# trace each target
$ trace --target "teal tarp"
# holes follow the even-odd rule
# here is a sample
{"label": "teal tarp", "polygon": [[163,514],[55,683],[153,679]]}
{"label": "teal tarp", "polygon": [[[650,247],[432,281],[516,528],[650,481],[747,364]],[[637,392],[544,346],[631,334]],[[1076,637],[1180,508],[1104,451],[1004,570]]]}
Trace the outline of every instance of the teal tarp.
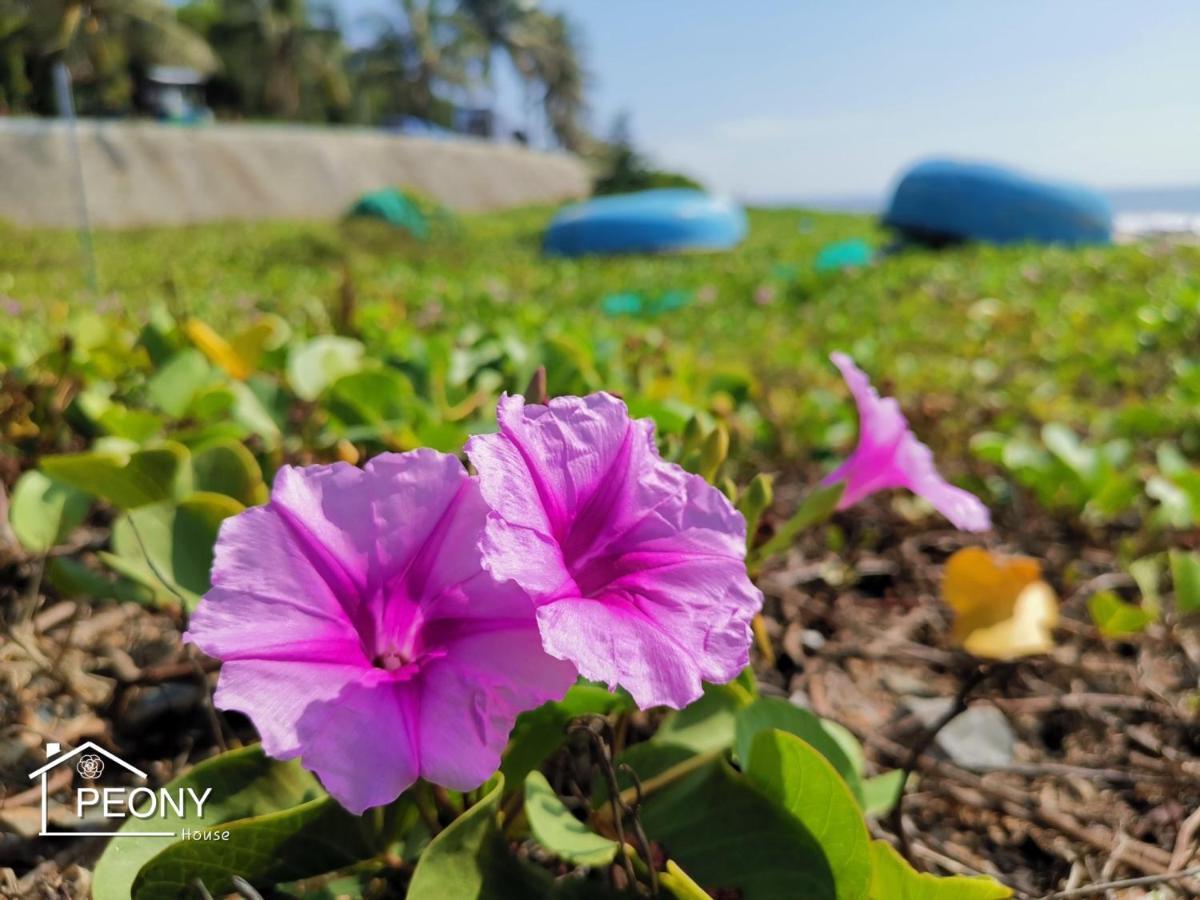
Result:
{"label": "teal tarp", "polygon": [[412,236],[421,240],[428,239],[430,232],[430,225],[427,217],[415,201],[397,188],[385,188],[362,195],[352,206],[347,215],[352,218],[374,218],[409,232]]}

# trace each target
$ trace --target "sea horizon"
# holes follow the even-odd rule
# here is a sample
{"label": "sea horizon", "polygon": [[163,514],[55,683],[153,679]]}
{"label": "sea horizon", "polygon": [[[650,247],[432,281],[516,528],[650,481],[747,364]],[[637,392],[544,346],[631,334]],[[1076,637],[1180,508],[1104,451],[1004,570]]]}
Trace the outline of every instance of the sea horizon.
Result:
{"label": "sea horizon", "polygon": [[[1200,184],[1187,186],[1178,185],[1139,187],[1095,188],[1110,201],[1114,215],[1171,215],[1200,216]],[[785,196],[749,198],[747,205],[771,208],[800,207],[823,211],[868,214],[882,213],[890,194],[890,190],[879,193]]]}

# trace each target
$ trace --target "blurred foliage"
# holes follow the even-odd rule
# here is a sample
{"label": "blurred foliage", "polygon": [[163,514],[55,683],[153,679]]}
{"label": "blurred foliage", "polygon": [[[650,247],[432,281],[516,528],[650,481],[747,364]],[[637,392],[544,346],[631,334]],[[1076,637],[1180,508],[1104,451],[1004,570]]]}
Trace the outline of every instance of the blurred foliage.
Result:
{"label": "blurred foliage", "polygon": [[507,55],[530,104],[538,108],[559,145],[570,150],[584,150],[585,77],[577,33],[565,17],[516,0],[397,0],[372,18],[370,38],[359,48],[348,48],[334,4],[299,0],[191,0],[178,9],[166,0],[0,0],[0,113],[56,115],[52,72],[58,61],[65,63],[73,81],[77,109],[82,115],[108,116],[150,111],[146,94],[151,66],[185,66],[207,77],[207,102],[221,117],[316,122],[378,124],[409,116],[451,128],[463,98],[492,87],[494,56]]}
{"label": "blurred foliage", "polygon": [[595,150],[595,164],[598,170],[593,186],[593,193],[597,195],[624,193],[659,188],[703,188],[700,184],[686,175],[654,168],[634,147],[628,117],[623,114],[617,118],[608,142]]}
{"label": "blurred foliage", "polygon": [[188,66],[207,75],[219,65],[211,48],[199,35],[178,20],[172,7],[163,0],[0,0],[0,112],[56,114],[52,70],[60,60],[71,72],[79,112],[87,114],[127,113],[134,108],[138,81],[150,66],[168,64]]}
{"label": "blurred foliage", "polygon": [[[139,517],[161,529],[216,522],[211,493],[250,505],[281,463],[366,458],[383,450],[428,446],[455,452],[472,432],[492,428],[497,394],[524,388],[538,365],[547,366],[551,394],[610,390],[625,396],[634,414],[654,417],[665,454],[720,486],[755,524],[751,564],[759,568],[837,500],[820,492],[774,516],[772,481],[816,483],[854,439],[854,413],[826,354],[847,350],[897,398],[950,477],[985,496],[999,522],[1023,520],[1031,503],[1072,528],[1113,530],[1123,564],[1166,551],[1200,521],[1200,428],[1192,412],[1200,401],[1200,374],[1194,358],[1200,290],[1198,248],[1120,246],[1082,250],[971,247],[883,256],[853,269],[820,272],[815,261],[831,241],[858,239],[877,246],[882,238],[864,218],[782,210],[752,212],[750,238],[726,254],[572,260],[541,258],[537,244],[551,211],[535,209],[463,219],[421,241],[369,219],[330,224],[240,224],[98,234],[95,241],[102,294],[89,295],[73,235],[6,230],[0,236],[0,367],[0,462],[7,487],[40,462],[45,479],[25,481],[18,496],[23,540],[32,548],[62,540],[78,518],[78,491],[100,499],[124,515],[144,504],[159,504]],[[680,302],[640,304],[637,315],[613,312],[614,295],[680,298]],[[175,579],[187,603],[204,585],[191,561]],[[163,590],[149,574],[126,568],[127,593]],[[120,571],[123,555],[119,547],[108,559]]]}

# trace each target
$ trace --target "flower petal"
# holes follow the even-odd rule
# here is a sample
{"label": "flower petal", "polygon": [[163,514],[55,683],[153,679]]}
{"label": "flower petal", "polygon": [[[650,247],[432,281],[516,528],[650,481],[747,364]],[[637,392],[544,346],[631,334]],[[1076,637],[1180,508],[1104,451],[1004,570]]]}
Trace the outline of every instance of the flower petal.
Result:
{"label": "flower petal", "polygon": [[485,567],[498,578],[514,580],[534,597],[544,646],[554,656],[575,662],[585,677],[628,688],[641,705],[681,706],[700,695],[701,680],[730,681],[747,662],[751,619],[761,605],[761,595],[745,575],[745,522],[724,496],[704,480],[662,460],[653,441],[653,424],[647,420],[630,420],[624,404],[606,394],[582,398],[559,398],[546,407],[524,407],[513,400],[501,404],[499,434],[473,439],[467,450],[479,473],[482,492],[496,514],[489,516],[482,547]]}
{"label": "flower petal", "polygon": [[269,506],[247,510],[223,522],[214,555],[212,587],[193,614],[185,638],[211,656],[224,659],[279,655],[300,658],[311,652],[323,660],[332,656],[347,662],[362,655],[356,633],[342,605],[278,511]]}
{"label": "flower petal", "polygon": [[258,730],[265,752],[274,758],[291,758],[300,754],[302,743],[297,727],[300,717],[310,704],[334,698],[344,687],[373,670],[352,664],[315,663],[309,660],[239,659],[226,662],[222,667],[213,703],[220,709],[238,711],[248,716]]}
{"label": "flower petal", "polygon": [[838,504],[838,510],[849,508],[868,496],[882,490],[903,487],[924,498],[957,527],[969,531],[983,531],[990,528],[990,516],[986,507],[973,495],[948,483],[936,470],[931,452],[912,432],[895,399],[881,398],[864,373],[846,354],[833,353],[830,358],[841,372],[855,400],[859,418],[859,437],[857,446],[851,455],[821,482],[826,485],[841,482],[845,485]]}
{"label": "flower petal", "polygon": [[286,520],[335,590],[348,597],[361,595],[374,562],[376,529],[371,512],[371,485],[367,483],[362,470],[343,462],[303,468],[284,466],[277,472],[272,488],[270,507]]}
{"label": "flower petal", "polygon": [[897,466],[903,473],[902,485],[926,500],[958,529],[973,532],[987,531],[991,526],[990,514],[986,506],[974,495],[947,482],[936,469],[931,450],[909,432],[897,452]]}
{"label": "flower petal", "polygon": [[561,699],[577,676],[574,667],[548,655],[543,649],[533,616],[523,623],[465,635],[447,645],[447,655],[429,665],[420,678],[421,700],[419,726],[421,777],[454,790],[470,790],[483,782],[499,767],[500,758],[519,713],[551,700]]}
{"label": "flower petal", "polygon": [[[416,716],[421,703],[415,682],[365,678],[346,682],[335,696],[309,704],[300,717],[297,728],[303,747],[302,763],[319,776],[324,787],[350,812],[360,815],[365,809],[389,803],[415,782],[419,774],[419,759],[416,747]],[[452,744],[436,748],[441,755],[455,756],[459,750]]]}
{"label": "flower petal", "polygon": [[582,397],[554,398],[548,406],[526,405],[523,397],[504,395],[498,405],[499,434],[477,436],[468,441],[467,454],[479,471],[488,470],[489,476],[480,483],[489,506],[510,523],[560,538],[576,512],[587,503],[604,481],[626,438],[629,420],[623,403],[605,392]]}
{"label": "flower petal", "polygon": [[545,648],[552,656],[571,660],[585,679],[627,688],[640,708],[663,705],[681,709],[702,693],[702,672],[695,658],[698,654],[645,616],[625,610],[616,612],[609,602],[584,598],[563,598],[538,608],[537,615]]}
{"label": "flower petal", "polygon": [[893,445],[908,431],[908,423],[896,400],[890,397],[882,398],[870,382],[868,377],[847,354],[836,352],[830,355],[831,360],[841,373],[856,402],[860,426],[860,447],[875,447]]}

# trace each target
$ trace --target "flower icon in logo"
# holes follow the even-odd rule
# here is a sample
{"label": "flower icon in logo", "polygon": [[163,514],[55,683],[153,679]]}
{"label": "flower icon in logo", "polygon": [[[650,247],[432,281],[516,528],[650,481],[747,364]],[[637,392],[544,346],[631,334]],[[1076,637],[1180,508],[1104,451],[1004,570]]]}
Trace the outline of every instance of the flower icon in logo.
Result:
{"label": "flower icon in logo", "polygon": [[86,754],[81,756],[77,763],[76,770],[81,777],[90,780],[98,779],[102,774],[104,770],[104,763],[100,756],[93,754]]}

